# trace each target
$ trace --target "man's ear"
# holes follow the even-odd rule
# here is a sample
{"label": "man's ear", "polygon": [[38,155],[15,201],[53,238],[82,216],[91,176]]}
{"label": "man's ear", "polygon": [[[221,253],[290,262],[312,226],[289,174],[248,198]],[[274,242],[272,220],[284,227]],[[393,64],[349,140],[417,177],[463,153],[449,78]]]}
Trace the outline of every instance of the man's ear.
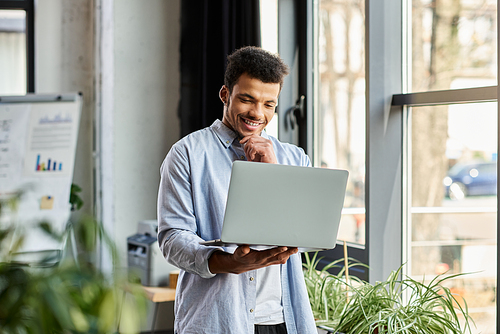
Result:
{"label": "man's ear", "polygon": [[219,96],[222,102],[225,104],[227,103],[229,96],[229,88],[228,90],[227,86],[223,85],[220,90],[219,92]]}

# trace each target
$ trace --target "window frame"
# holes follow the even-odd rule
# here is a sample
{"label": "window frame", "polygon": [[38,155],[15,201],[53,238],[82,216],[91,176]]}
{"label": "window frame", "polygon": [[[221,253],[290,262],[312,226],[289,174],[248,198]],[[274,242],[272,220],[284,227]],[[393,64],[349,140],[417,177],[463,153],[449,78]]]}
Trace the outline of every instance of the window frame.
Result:
{"label": "window frame", "polygon": [[[465,103],[497,102],[498,109],[498,101],[497,97],[500,93],[500,86],[487,86],[483,87],[459,89],[454,89],[439,91],[433,91],[414,93],[397,94],[393,95],[392,106],[402,108],[405,121],[403,122],[404,132],[403,139],[404,175],[409,175],[411,172],[409,165],[411,165],[410,156],[410,146],[411,136],[409,119],[411,107],[445,105]],[[410,229],[409,224],[411,221],[410,213],[411,203],[409,199],[411,191],[411,186],[410,182],[402,182],[402,189],[404,189],[403,210],[405,213],[402,218],[403,231],[402,238],[404,238],[402,253],[404,259],[409,257],[411,245],[410,235],[406,232]],[[499,274],[500,268],[497,264],[496,315],[496,323],[497,333],[500,326],[500,304],[498,288],[500,281]],[[500,239],[500,233],[498,233],[500,225],[500,220],[497,209],[497,263],[500,258],[500,251],[498,246]],[[497,164],[497,175],[500,174],[500,164]],[[499,195],[497,197],[497,208],[500,207]],[[496,147],[500,147],[500,137]],[[500,130],[500,121],[496,128]],[[497,177],[497,189],[500,183]],[[500,77],[500,71],[497,76]],[[497,115],[499,111],[497,108]]]}
{"label": "window frame", "polygon": [[[407,223],[409,220],[409,209],[411,204],[408,199],[411,187],[407,181],[407,176],[410,171],[408,167],[409,163],[408,153],[410,144],[409,141],[410,133],[408,120],[411,107],[439,105],[446,105],[462,103],[487,102],[497,102],[497,116],[500,112],[500,108],[498,105],[498,96],[500,96],[500,85],[498,85],[498,81],[500,77],[500,58],[498,58],[498,53],[500,49],[498,38],[500,31],[500,26],[498,23],[498,18],[500,18],[500,0],[497,1],[497,86],[488,86],[471,88],[442,90],[411,93],[403,93],[393,94],[392,99],[391,108],[400,110],[403,117],[402,127],[404,132],[402,137],[403,167],[403,175],[404,179],[401,186],[403,192],[402,205],[403,214],[401,224],[403,225],[402,234],[402,239],[405,239],[403,246],[407,248],[400,250],[404,259],[409,251],[410,243]],[[496,296],[496,330],[500,329],[500,294],[498,287],[500,284],[500,266],[497,265]],[[500,218],[497,211],[497,263],[500,258],[500,250],[498,246],[500,239]],[[497,164],[497,175],[500,175],[500,164]],[[497,148],[500,147],[500,136],[498,136]],[[497,208],[500,206],[499,196],[497,196]],[[401,16],[405,15],[407,18],[409,14],[405,12],[401,12]],[[500,128],[500,118],[497,125],[497,132]],[[499,188],[500,180],[497,179],[497,188]],[[409,1],[404,2],[409,8]],[[405,52],[409,49],[405,47]]]}
{"label": "window frame", "polygon": [[[349,256],[365,259],[370,268],[368,277],[370,282],[384,279],[393,270],[401,265],[406,254],[403,241],[407,237],[406,217],[408,213],[407,190],[407,162],[404,158],[408,149],[405,145],[405,139],[407,135],[408,107],[425,105],[496,101],[500,93],[500,87],[496,86],[412,93],[404,93],[407,85],[407,76],[408,42],[404,17],[408,17],[408,13],[411,8],[409,1],[395,2],[391,0],[372,0],[365,3],[366,55],[366,169],[365,197],[366,215],[366,244],[364,250],[349,249]],[[313,57],[316,51],[313,15],[317,0],[308,0],[306,7],[306,26],[293,23],[298,19],[293,10],[296,0],[279,0],[279,52],[289,64],[296,64],[296,47],[314,51],[312,55],[307,52],[306,57]],[[280,139],[298,144],[314,159],[313,135],[312,130],[314,110],[316,98],[308,92],[310,98],[305,110],[307,117],[305,126],[309,131],[306,144],[297,139],[298,135],[286,127],[286,110],[295,106],[298,96],[297,82],[300,78],[297,67],[293,66],[288,84],[290,91],[280,96],[279,127]],[[302,78],[307,78],[307,88],[315,87],[317,78],[306,76],[315,70],[314,66],[306,62],[306,74],[302,73]],[[292,48],[289,41],[302,41],[295,36],[298,27],[306,31],[307,42],[294,42]],[[497,328],[500,328],[500,294],[497,288]],[[339,258],[340,247],[336,247],[334,257]],[[497,0],[497,18],[500,17],[500,7]],[[497,215],[497,230],[500,230],[500,219]],[[500,286],[500,278],[497,272],[497,286]],[[500,27],[497,23],[497,36],[500,35]],[[497,246],[497,258],[500,259],[500,251]],[[496,45],[500,52],[500,43]],[[497,232],[497,244],[500,236]],[[496,172],[500,173],[500,165]],[[500,202],[497,197],[497,207]]]}
{"label": "window frame", "polygon": [[26,52],[27,82],[26,80],[27,85],[26,89],[27,93],[35,93],[35,49],[34,22],[35,18],[34,9],[34,0],[8,0],[6,1],[0,1],[0,10],[24,10],[26,13]]}
{"label": "window frame", "polygon": [[[306,1],[296,0],[278,0],[278,50],[280,55],[291,68],[290,75],[285,79],[285,83],[280,96],[278,115],[278,131],[280,140],[293,143],[303,148],[313,161],[315,161],[314,125],[317,121],[314,116],[315,109],[318,104],[318,91],[317,62],[314,57],[318,54],[318,29],[314,20],[318,11],[319,2],[311,0]],[[364,246],[346,242],[348,256],[366,264],[369,264],[369,221],[368,216],[365,223],[366,242]],[[344,250],[340,241],[333,250],[320,252],[322,259],[319,265],[320,267],[334,260],[344,257]],[[365,268],[354,268],[353,274],[368,281],[369,271]],[[366,152],[368,158],[368,137],[366,143]],[[368,207],[366,188],[365,193],[365,203]],[[295,126],[290,126],[293,121]]]}

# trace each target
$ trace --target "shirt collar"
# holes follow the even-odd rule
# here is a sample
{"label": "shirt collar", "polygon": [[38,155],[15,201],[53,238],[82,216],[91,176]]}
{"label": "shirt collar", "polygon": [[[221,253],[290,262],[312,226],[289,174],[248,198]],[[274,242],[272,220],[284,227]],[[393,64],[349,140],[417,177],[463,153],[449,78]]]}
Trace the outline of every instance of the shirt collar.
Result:
{"label": "shirt collar", "polygon": [[[223,122],[217,119],[214,122],[211,126],[211,127],[221,142],[226,148],[230,147],[235,139],[237,139],[237,134],[223,123]],[[262,131],[260,135],[264,138],[269,139],[269,138],[268,134],[264,131]]]}

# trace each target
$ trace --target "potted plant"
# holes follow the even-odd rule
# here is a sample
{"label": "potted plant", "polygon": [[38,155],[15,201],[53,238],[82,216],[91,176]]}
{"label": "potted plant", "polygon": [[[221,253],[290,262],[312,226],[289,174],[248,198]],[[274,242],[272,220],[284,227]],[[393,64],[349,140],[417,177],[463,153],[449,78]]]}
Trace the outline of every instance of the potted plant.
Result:
{"label": "potted plant", "polygon": [[[78,249],[78,253],[61,258],[45,257],[36,262],[24,263],[17,262],[14,253],[23,242],[23,234],[16,231],[12,224],[6,224],[4,220],[0,219],[0,327],[2,333],[112,333],[124,328],[130,333],[139,333],[140,322],[146,315],[147,300],[144,292],[139,284],[131,283],[127,277],[116,272],[109,275],[102,273],[95,265],[95,254],[102,244],[110,251],[114,265],[118,262],[116,248],[99,223],[92,218],[85,218],[68,225],[67,229],[61,234],[55,233],[47,222],[40,222],[39,227],[60,241],[71,239],[79,245],[69,249]],[[7,208],[11,213],[16,210],[19,194],[11,198],[0,200],[0,218]],[[78,238],[69,238],[74,233]]]}
{"label": "potted plant", "polygon": [[402,274],[403,265],[397,270],[393,271],[385,281],[372,284],[353,277],[346,275],[350,267],[361,264],[352,259],[337,275],[330,274],[327,270],[338,265],[343,259],[334,261],[321,270],[316,269],[319,260],[316,252],[312,259],[305,253],[304,274],[311,304],[318,328],[324,329],[329,333],[362,334],[377,334],[390,333],[413,334],[455,334],[472,333],[471,328],[472,319],[470,318],[465,300],[454,295],[443,283],[463,274],[449,275],[438,275],[428,283],[419,282]]}

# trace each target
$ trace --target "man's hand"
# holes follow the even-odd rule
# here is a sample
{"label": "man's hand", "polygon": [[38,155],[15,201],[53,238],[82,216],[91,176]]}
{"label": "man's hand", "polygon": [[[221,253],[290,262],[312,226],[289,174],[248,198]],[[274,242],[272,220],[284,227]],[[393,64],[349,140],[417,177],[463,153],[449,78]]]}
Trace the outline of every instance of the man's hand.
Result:
{"label": "man's hand", "polygon": [[244,151],[246,156],[249,161],[269,163],[277,163],[277,160],[274,151],[273,145],[271,140],[264,138],[259,135],[254,134],[254,135],[247,136],[240,140],[240,142],[244,147]]}
{"label": "man's hand", "polygon": [[227,273],[239,274],[245,272],[273,265],[286,263],[290,256],[298,252],[298,248],[278,247],[261,251],[251,249],[248,245],[243,245],[238,247],[233,254],[220,251],[215,251],[209,259],[209,266],[210,272],[214,274]]}

